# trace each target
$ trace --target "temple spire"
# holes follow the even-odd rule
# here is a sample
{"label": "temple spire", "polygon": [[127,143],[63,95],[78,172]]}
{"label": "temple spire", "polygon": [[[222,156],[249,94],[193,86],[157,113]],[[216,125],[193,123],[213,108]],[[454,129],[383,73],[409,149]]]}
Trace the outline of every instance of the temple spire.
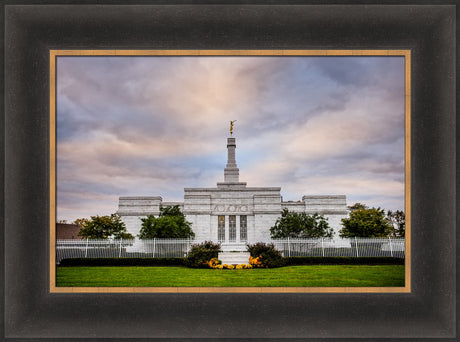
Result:
{"label": "temple spire", "polygon": [[[236,143],[236,139],[230,136],[227,140],[227,144],[228,156],[226,168],[224,170],[224,182],[229,183],[235,183],[239,182],[239,170],[236,163],[235,155]],[[233,135],[233,125],[236,120],[232,120],[234,121],[230,121],[230,134]]]}
{"label": "temple spire", "polygon": [[224,170],[224,182],[228,183],[229,182],[239,182],[239,170],[237,166],[235,158],[236,140],[235,138],[227,138],[227,142],[228,158],[226,167]]}
{"label": "temple spire", "polygon": [[227,138],[227,151],[228,155],[227,162],[226,166],[224,170],[224,182],[222,183],[218,182],[217,184],[218,188],[233,188],[238,189],[246,187],[246,182],[239,182],[239,170],[236,163],[235,153],[236,147],[236,140],[233,136],[233,128],[235,120],[230,121],[230,135],[232,136]]}

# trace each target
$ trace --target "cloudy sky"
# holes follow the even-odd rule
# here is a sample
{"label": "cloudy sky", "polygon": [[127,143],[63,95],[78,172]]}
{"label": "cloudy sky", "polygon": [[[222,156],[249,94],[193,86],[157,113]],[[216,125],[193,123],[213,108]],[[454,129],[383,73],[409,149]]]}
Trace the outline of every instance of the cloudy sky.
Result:
{"label": "cloudy sky", "polygon": [[359,202],[394,210],[404,208],[404,58],[400,57],[177,57],[58,57],[57,68],[57,219],[71,221],[77,218],[114,213],[117,209],[119,196],[162,196],[164,201],[183,201],[183,187],[215,187],[217,182],[222,181],[227,156],[226,145],[230,120],[236,120],[234,134],[237,144],[236,157],[241,179],[250,186],[280,186],[283,200],[300,200],[303,195],[346,194],[348,205]]}

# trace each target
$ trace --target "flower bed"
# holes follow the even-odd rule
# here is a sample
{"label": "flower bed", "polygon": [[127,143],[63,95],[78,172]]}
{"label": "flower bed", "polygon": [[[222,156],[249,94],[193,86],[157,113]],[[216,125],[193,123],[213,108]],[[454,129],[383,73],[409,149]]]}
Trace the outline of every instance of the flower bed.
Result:
{"label": "flower bed", "polygon": [[239,264],[235,265],[231,264],[222,264],[222,262],[216,258],[212,258],[207,264],[211,269],[228,270],[226,269],[230,270],[237,269],[235,270],[248,269],[259,268],[268,267],[263,265],[262,258],[261,256],[255,258],[251,257],[249,259],[249,264]]}

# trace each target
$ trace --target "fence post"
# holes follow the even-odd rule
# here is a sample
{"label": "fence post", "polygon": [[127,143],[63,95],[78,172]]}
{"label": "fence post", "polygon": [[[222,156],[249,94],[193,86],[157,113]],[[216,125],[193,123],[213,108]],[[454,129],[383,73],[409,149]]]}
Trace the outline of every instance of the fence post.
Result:
{"label": "fence post", "polygon": [[322,252],[322,256],[325,257],[324,244],[324,239],[322,236],[321,240]]}
{"label": "fence post", "polygon": [[393,251],[392,244],[390,236],[387,238],[389,239],[389,243],[391,255],[392,258],[393,256]]}
{"label": "fence post", "polygon": [[291,256],[290,249],[290,240],[288,236],[288,256],[290,257]]}
{"label": "fence post", "polygon": [[154,238],[153,241],[153,259],[155,256],[155,252],[156,242],[156,238]]}
{"label": "fence post", "polygon": [[357,237],[355,236],[356,251],[356,257],[359,257],[358,246]]}
{"label": "fence post", "polygon": [[87,237],[86,245],[85,254],[85,258],[87,258],[88,246],[88,239]]}
{"label": "fence post", "polygon": [[122,238],[120,238],[120,242],[119,253],[119,259],[121,257],[122,245]]}

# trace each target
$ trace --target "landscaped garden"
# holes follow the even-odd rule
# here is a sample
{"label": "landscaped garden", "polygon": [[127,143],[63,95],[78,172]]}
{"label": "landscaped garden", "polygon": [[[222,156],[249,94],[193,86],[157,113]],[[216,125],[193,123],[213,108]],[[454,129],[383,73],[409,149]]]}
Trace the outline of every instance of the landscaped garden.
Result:
{"label": "landscaped garden", "polygon": [[217,259],[220,245],[208,241],[201,244],[193,245],[186,258],[75,258],[62,260],[61,265],[57,267],[56,286],[63,287],[403,287],[405,280],[404,259],[396,258],[298,257],[282,257],[272,244],[257,243],[248,246],[250,257],[247,264],[224,264]]}

